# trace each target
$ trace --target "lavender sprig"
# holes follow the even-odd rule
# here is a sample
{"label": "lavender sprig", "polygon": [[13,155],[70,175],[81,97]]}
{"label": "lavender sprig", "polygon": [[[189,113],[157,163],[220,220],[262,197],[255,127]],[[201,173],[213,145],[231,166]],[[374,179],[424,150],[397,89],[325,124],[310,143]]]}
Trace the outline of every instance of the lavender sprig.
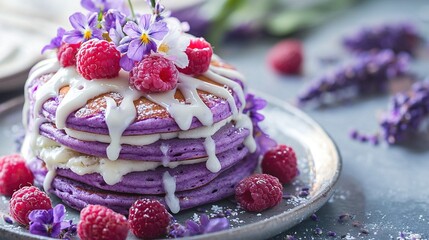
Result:
{"label": "lavender sprig", "polygon": [[390,144],[394,144],[404,140],[410,135],[417,132],[420,128],[425,119],[429,116],[429,81],[428,81],[414,83],[410,91],[403,93],[398,93],[392,98],[388,113],[386,115],[380,124],[382,129],[383,135],[386,141]]}
{"label": "lavender sprig", "polygon": [[326,102],[326,95],[333,94],[336,100],[347,94],[346,98],[373,93],[377,93],[386,91],[388,81],[396,77],[406,74],[409,58],[409,54],[400,54],[396,55],[390,50],[384,50],[377,53],[368,54],[364,54],[360,56],[351,64],[337,68],[334,73],[325,75],[319,78],[310,85],[303,93],[298,96],[298,103],[302,105],[313,100],[318,100],[321,104]]}
{"label": "lavender sprig", "polygon": [[405,52],[411,54],[416,48],[420,40],[420,37],[414,25],[408,22],[400,22],[402,23],[387,24],[376,26],[367,27],[363,28],[351,35],[347,36],[343,39],[343,45],[352,52],[365,52],[375,50],[389,49],[396,53]]}

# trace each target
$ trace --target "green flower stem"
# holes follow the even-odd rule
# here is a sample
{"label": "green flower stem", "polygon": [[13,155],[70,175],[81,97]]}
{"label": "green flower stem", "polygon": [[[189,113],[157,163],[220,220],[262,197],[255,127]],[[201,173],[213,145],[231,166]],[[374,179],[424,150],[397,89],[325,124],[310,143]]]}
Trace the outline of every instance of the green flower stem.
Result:
{"label": "green flower stem", "polygon": [[133,20],[135,19],[135,14],[133,6],[131,2],[131,0],[128,0],[128,2],[131,12]]}

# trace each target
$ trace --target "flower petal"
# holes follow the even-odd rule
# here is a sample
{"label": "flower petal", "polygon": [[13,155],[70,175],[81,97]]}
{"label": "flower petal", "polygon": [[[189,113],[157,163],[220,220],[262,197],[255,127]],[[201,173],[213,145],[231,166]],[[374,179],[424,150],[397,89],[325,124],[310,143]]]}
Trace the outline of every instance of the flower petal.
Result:
{"label": "flower petal", "polygon": [[72,30],[67,32],[66,32],[64,36],[63,41],[70,44],[74,44],[82,42],[83,38],[83,35],[81,31],[77,30]]}
{"label": "flower petal", "polygon": [[53,208],[53,221],[56,223],[62,222],[64,220],[65,216],[65,209],[64,205],[60,204],[59,204]]}
{"label": "flower petal", "polygon": [[60,236],[61,232],[61,222],[56,222],[51,228],[50,237],[54,238],[58,238]]}
{"label": "flower petal", "polygon": [[103,31],[100,29],[96,28],[92,30],[92,38],[91,36],[92,40],[94,38],[101,39],[102,41],[103,37]]}
{"label": "flower petal", "polygon": [[48,230],[47,232],[47,228],[44,224],[36,222],[31,222],[30,225],[29,229],[30,233],[41,236],[44,236],[49,237]]}
{"label": "flower petal", "polygon": [[142,30],[140,29],[136,23],[130,21],[126,23],[123,29],[123,30],[129,37],[134,38],[140,38],[141,34],[142,34]]}
{"label": "flower petal", "polygon": [[93,1],[91,0],[81,0],[81,3],[80,3],[82,7],[83,7],[89,11],[94,12],[98,12],[98,10]]}
{"label": "flower petal", "polygon": [[152,15],[150,14],[145,14],[140,18],[139,25],[142,29],[148,30],[150,28],[150,24]]}
{"label": "flower petal", "polygon": [[84,14],[80,13],[81,12],[77,12],[75,13],[69,17],[69,20],[74,29],[81,31],[85,30],[87,23],[88,25],[87,19]]}
{"label": "flower petal", "polygon": [[39,223],[46,224],[52,223],[53,219],[49,211],[45,210],[35,210],[31,211],[28,217],[30,221],[31,222],[35,222]]}
{"label": "flower petal", "polygon": [[135,39],[130,42],[128,50],[127,55],[130,59],[137,61],[141,61],[147,50],[147,49],[146,45],[142,43],[140,39]]}
{"label": "flower petal", "polygon": [[180,68],[186,68],[189,64],[189,59],[186,53],[181,51],[176,51],[178,52],[172,52],[171,55],[175,58],[170,60],[174,61],[175,65]]}
{"label": "flower petal", "polygon": [[213,218],[215,219],[210,219],[207,225],[205,225],[204,233],[210,233],[224,230],[229,228],[229,222],[227,218]]}
{"label": "flower petal", "polygon": [[98,14],[96,13],[91,14],[89,15],[87,20],[88,24],[88,26],[92,27],[90,28],[95,28],[97,26],[98,22]]}
{"label": "flower petal", "polygon": [[134,66],[134,61],[132,59],[128,58],[128,57],[126,54],[122,56],[120,60],[120,66],[126,71],[131,71]]}
{"label": "flower petal", "polygon": [[167,24],[164,22],[155,22],[151,27],[149,31],[149,35],[153,38],[159,40],[161,40],[167,35],[168,31]]}

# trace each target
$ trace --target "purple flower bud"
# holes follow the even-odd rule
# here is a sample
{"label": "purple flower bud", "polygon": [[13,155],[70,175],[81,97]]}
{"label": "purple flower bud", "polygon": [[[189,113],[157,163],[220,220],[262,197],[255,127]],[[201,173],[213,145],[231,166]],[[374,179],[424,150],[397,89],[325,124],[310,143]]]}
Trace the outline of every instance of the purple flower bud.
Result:
{"label": "purple flower bud", "polygon": [[308,102],[313,101],[318,101],[319,105],[325,103],[328,95],[333,95],[336,100],[343,98],[345,94],[349,98],[359,95],[371,94],[383,92],[387,91],[387,82],[393,78],[406,74],[408,60],[408,56],[403,54],[395,55],[391,50],[385,50],[374,54],[362,54],[351,64],[337,68],[333,74],[329,74],[322,76],[317,79],[303,92],[298,97],[298,104],[303,105]]}
{"label": "purple flower bud", "polygon": [[413,24],[405,22],[401,22],[403,23],[388,24],[377,26],[366,27],[351,35],[344,38],[343,45],[349,50],[355,52],[364,52],[378,50],[389,49],[396,53],[404,52],[412,54],[420,41],[420,36]]}

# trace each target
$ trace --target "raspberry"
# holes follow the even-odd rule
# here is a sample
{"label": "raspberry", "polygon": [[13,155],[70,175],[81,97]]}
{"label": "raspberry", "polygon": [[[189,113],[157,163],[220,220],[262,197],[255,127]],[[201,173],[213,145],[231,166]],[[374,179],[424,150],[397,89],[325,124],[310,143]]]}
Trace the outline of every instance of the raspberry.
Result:
{"label": "raspberry", "polygon": [[268,54],[268,61],[272,68],[279,73],[284,74],[299,74],[301,70],[301,67],[303,59],[302,48],[301,43],[297,40],[285,40],[278,43],[272,47]]}
{"label": "raspberry", "polygon": [[76,44],[72,44],[64,43],[59,47],[57,54],[57,57],[62,67],[67,67],[76,65],[76,55],[81,45],[80,43]]}
{"label": "raspberry", "polygon": [[26,186],[13,193],[10,202],[10,215],[18,222],[23,225],[28,225],[29,221],[28,216],[31,211],[36,210],[48,210],[52,208],[51,200],[46,193],[33,186]]}
{"label": "raspberry", "polygon": [[260,212],[277,205],[281,201],[282,197],[282,191],[283,187],[277,178],[273,176],[265,174],[255,174],[244,179],[236,186],[235,193],[235,198],[242,208],[248,211],[255,212]]}
{"label": "raspberry", "polygon": [[131,207],[129,211],[129,219],[130,227],[132,231],[137,237],[147,239],[151,239],[160,237],[166,234],[168,226],[170,222],[170,215],[167,211],[164,205],[159,202],[159,201],[147,199],[140,199],[135,202]]}
{"label": "raspberry", "polygon": [[298,172],[297,167],[297,160],[296,155],[294,151],[291,147],[284,145],[278,145],[278,146],[265,153],[263,160],[261,164],[262,172],[276,177],[279,179],[282,184],[290,183],[292,179],[295,178]]}
{"label": "raspberry", "polygon": [[128,232],[128,223],[126,217],[106,207],[98,205],[88,205],[81,211],[80,216],[81,219],[77,227],[77,231],[80,238],[86,240],[103,240],[107,239],[112,240],[123,240],[127,238]]}
{"label": "raspberry", "polygon": [[17,154],[12,155],[4,156],[0,158],[0,193],[5,195],[10,196],[14,193],[13,192],[24,186],[32,186],[34,179],[33,175],[31,172],[26,166],[25,160],[21,156]]}
{"label": "raspberry", "polygon": [[190,44],[187,48],[186,51],[189,60],[189,64],[186,68],[182,69],[179,68],[179,71],[185,74],[192,75],[198,75],[203,73],[207,71],[210,65],[213,52],[211,45],[206,41],[202,38],[197,38],[195,39],[191,39]]}
{"label": "raspberry", "polygon": [[83,43],[76,56],[77,60],[77,70],[82,76],[88,80],[106,78],[113,78],[118,76],[120,69],[119,61],[121,56],[119,51],[116,48],[114,44],[104,40],[93,39]]}
{"label": "raspberry", "polygon": [[133,68],[130,73],[130,84],[136,89],[143,92],[148,93],[152,93],[168,91],[172,89],[177,85],[178,77],[178,71],[173,62],[163,57],[155,55],[151,55],[153,56],[146,57]]}

